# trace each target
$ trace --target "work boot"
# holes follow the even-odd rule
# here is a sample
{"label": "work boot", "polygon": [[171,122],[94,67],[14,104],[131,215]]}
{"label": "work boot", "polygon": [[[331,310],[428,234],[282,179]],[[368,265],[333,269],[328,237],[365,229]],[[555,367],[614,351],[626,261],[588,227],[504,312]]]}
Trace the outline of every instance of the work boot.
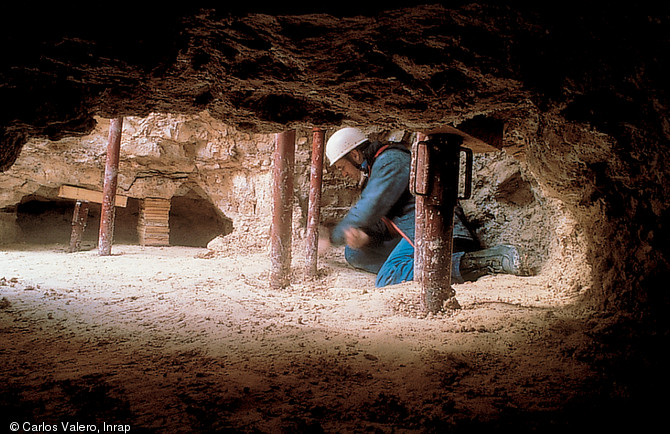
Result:
{"label": "work boot", "polygon": [[476,280],[480,277],[489,274],[504,274],[523,275],[521,255],[518,248],[512,245],[503,244],[482,250],[464,253],[460,260],[459,268],[460,274],[465,281],[472,281]]}

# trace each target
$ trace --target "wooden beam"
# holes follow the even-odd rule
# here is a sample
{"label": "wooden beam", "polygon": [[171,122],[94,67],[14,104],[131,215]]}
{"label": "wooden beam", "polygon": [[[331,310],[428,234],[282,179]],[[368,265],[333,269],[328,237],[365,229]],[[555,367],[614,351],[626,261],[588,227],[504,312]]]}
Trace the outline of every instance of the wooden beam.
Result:
{"label": "wooden beam", "polygon": [[457,127],[447,125],[430,130],[421,132],[428,136],[436,134],[454,134],[462,137],[463,141],[462,146],[469,148],[475,153],[495,152],[502,150],[502,140],[504,124],[497,120],[480,116],[461,122]]}
{"label": "wooden beam", "polygon": [[87,224],[89,209],[89,203],[87,202],[78,200],[76,203],[73,215],[71,236],[69,248],[68,252],[72,253],[80,251],[82,238],[83,238],[84,231]]}
{"label": "wooden beam", "polygon": [[483,115],[480,115],[464,121],[457,125],[456,126],[459,130],[493,147],[497,150],[501,150],[503,146],[504,122],[493,118],[487,117]]}
{"label": "wooden beam", "polygon": [[[59,197],[81,201],[97,203],[102,203],[103,196],[102,192],[66,185],[62,185],[59,189],[58,197]],[[117,194],[115,198],[115,206],[122,207],[126,207],[127,203],[127,197],[121,196]]]}

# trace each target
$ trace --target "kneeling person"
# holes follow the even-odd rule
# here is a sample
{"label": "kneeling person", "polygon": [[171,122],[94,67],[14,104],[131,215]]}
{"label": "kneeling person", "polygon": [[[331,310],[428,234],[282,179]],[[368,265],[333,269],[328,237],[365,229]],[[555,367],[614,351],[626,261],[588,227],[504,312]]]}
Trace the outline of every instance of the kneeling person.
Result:
{"label": "kneeling person", "polygon": [[[343,175],[356,181],[363,179],[361,197],[331,232],[329,238],[321,241],[321,245],[345,245],[345,259],[352,266],[377,274],[376,283],[377,287],[413,280],[414,256],[415,200],[409,189],[409,179],[411,159],[410,151],[404,146],[370,141],[358,128],[343,128],[332,135],[326,145],[326,154],[331,165],[338,169]],[[467,280],[473,280],[488,273],[504,273],[519,274],[520,260],[517,250],[512,246],[505,245],[470,253],[458,252],[452,255],[452,279],[458,283]],[[462,222],[454,215],[455,226],[454,235],[473,241]]]}

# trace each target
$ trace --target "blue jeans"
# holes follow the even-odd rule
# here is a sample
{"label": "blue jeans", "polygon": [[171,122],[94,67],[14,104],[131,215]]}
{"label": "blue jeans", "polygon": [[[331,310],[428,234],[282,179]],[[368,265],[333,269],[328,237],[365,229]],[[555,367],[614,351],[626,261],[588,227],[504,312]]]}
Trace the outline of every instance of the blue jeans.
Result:
{"label": "blue jeans", "polygon": [[[350,265],[377,274],[375,285],[381,287],[400,283],[413,280],[414,268],[414,248],[405,239],[401,239],[399,243],[397,239],[386,243],[380,247],[373,249],[366,249],[356,250],[345,246],[345,258]],[[457,252],[452,254],[452,283],[464,283],[460,273],[460,260],[464,252]]]}

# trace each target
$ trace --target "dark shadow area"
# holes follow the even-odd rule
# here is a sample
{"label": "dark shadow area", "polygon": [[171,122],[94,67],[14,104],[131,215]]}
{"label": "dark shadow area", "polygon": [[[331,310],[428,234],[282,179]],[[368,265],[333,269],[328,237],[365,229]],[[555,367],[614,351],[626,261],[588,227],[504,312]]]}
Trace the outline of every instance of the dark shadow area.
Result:
{"label": "dark shadow area", "polygon": [[232,221],[215,208],[212,203],[196,194],[193,190],[189,190],[185,196],[174,196],[171,200],[169,225],[170,229],[170,245],[174,245],[194,247],[206,247],[211,240],[220,235],[226,235],[232,232],[233,226]]}
{"label": "dark shadow area", "polygon": [[[75,201],[36,195],[25,196],[16,207],[17,224],[21,231],[18,240],[29,244],[69,244],[71,235],[73,214],[75,205]],[[170,245],[196,247],[205,247],[216,236],[229,234],[232,230],[232,221],[219,212],[210,202],[202,198],[191,190],[186,195],[173,197],[171,201],[170,220]],[[117,207],[115,212],[114,233],[114,242],[122,244],[139,244],[138,227],[140,199],[128,198],[126,207]],[[85,248],[96,246],[99,234],[101,204],[90,203],[86,227],[82,239]]]}
{"label": "dark shadow area", "polygon": [[[38,195],[31,195],[23,198],[16,208],[17,218],[17,223],[22,232],[21,241],[30,244],[49,244],[54,243],[69,244],[72,228],[72,220],[75,204],[74,200],[54,199]],[[114,234],[114,242],[126,244],[138,244],[137,225],[139,210],[139,200],[129,197],[126,207],[117,207],[115,211]],[[82,241],[88,246],[97,244],[99,232],[101,204],[90,203],[87,222]]]}

